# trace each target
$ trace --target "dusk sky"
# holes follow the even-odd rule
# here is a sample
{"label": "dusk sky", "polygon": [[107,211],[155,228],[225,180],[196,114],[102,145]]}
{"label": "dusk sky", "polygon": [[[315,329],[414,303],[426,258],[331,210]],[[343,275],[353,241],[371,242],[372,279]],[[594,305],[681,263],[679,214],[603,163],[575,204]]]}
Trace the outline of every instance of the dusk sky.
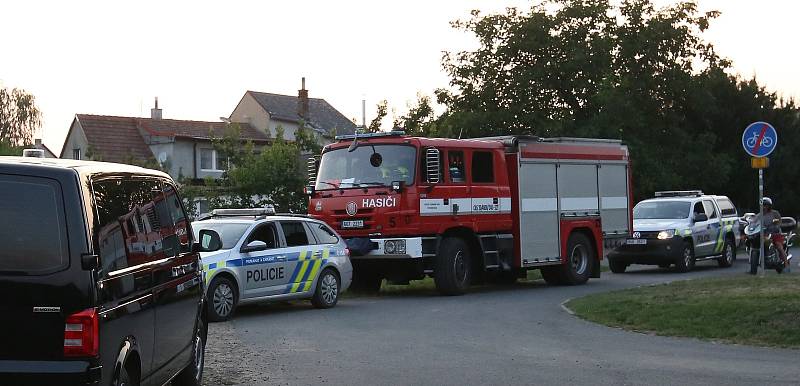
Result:
{"label": "dusk sky", "polygon": [[[399,116],[419,92],[431,94],[434,89],[447,86],[448,79],[441,69],[442,53],[476,46],[470,35],[450,28],[449,21],[467,17],[469,10],[498,11],[510,5],[527,9],[532,2],[515,0],[405,1],[346,1],[233,1],[217,2],[195,1],[52,1],[5,1],[0,7],[0,19],[4,33],[0,63],[0,85],[23,88],[35,96],[44,118],[42,132],[36,135],[58,154],[75,113],[133,116],[148,116],[156,95],[165,118],[217,121],[231,112],[246,90],[296,95],[302,76],[306,76],[310,97],[324,98],[350,118],[361,117],[361,98],[367,99],[367,119],[374,115],[376,102],[386,98]],[[716,45],[719,54],[732,60],[736,72],[746,77],[756,75],[761,83],[785,96],[800,97],[800,77],[796,76],[799,3],[779,0],[700,0],[701,9],[723,11],[705,37]]]}

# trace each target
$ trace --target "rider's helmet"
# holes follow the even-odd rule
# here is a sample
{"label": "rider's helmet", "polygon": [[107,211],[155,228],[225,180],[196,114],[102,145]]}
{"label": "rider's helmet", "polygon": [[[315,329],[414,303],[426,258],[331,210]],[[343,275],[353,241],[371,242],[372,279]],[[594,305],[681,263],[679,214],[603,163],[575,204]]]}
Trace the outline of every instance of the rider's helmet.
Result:
{"label": "rider's helmet", "polygon": [[768,197],[764,197],[762,200],[762,205],[764,206],[768,206],[772,207],[772,200]]}

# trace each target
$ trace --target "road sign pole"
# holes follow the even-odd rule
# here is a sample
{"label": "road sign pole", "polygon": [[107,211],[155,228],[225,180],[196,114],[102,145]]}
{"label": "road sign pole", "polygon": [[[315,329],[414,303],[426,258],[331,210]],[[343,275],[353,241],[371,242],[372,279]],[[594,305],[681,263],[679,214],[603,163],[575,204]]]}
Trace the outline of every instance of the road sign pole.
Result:
{"label": "road sign pole", "polygon": [[764,208],[763,204],[764,186],[764,182],[763,178],[764,170],[761,168],[758,169],[759,175],[759,202],[761,227],[760,234],[760,245],[759,264],[759,268],[760,276],[763,277],[765,276],[764,254],[764,238],[765,234],[764,223]]}

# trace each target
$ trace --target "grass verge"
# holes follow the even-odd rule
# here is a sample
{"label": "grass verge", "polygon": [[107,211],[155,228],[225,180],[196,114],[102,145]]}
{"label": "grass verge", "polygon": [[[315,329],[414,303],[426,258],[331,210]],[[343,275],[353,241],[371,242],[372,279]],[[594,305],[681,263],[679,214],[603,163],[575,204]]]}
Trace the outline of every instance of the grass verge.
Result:
{"label": "grass verge", "polygon": [[645,331],[667,336],[680,336],[742,344],[775,347],[800,348],[800,279],[794,275],[773,275],[763,278],[744,276],[691,280],[592,295],[570,301],[566,305],[580,317],[594,322],[635,331]]}

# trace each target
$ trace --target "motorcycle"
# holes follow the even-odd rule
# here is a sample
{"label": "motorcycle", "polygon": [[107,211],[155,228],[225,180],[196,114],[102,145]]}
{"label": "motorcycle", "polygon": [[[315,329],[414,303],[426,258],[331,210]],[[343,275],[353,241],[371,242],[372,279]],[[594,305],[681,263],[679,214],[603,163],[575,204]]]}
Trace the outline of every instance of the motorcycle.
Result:
{"label": "motorcycle", "polygon": [[[754,221],[754,216],[749,219],[748,225],[744,228],[744,233],[747,237],[746,246],[749,255],[750,271],[751,274],[756,274],[759,266],[760,254],[759,241],[761,233],[762,224]],[[786,267],[780,257],[772,241],[772,235],[765,235],[764,240],[764,261],[765,269],[774,269],[781,274]],[[783,217],[780,221],[780,228],[785,240],[784,247],[787,257],[787,261],[791,264],[792,255],[788,252],[793,245],[796,234],[797,223],[792,217]]]}

